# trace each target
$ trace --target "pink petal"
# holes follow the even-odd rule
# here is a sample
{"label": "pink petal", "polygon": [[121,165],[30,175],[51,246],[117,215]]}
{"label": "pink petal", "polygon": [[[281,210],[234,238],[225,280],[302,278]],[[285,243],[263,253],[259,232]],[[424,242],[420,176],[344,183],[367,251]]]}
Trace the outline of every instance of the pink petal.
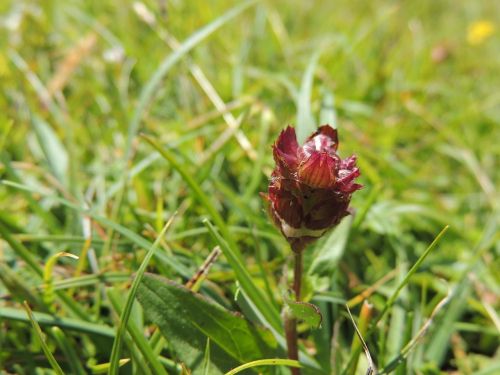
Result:
{"label": "pink petal", "polygon": [[354,168],[356,164],[356,159],[358,158],[354,155],[353,155],[348,158],[341,160],[339,167],[340,170],[345,169],[349,170]]}
{"label": "pink petal", "polygon": [[276,142],[273,147],[273,154],[276,162],[280,164],[285,164],[287,168],[295,169],[298,163],[298,159],[297,152],[299,147],[297,142],[295,130],[293,127],[288,126],[286,129],[281,132]]}
{"label": "pink petal", "polygon": [[328,152],[331,156],[336,155],[336,151],[338,146],[338,142],[337,131],[328,125],[323,125],[314,133],[307,139],[303,147],[299,151],[299,155],[303,158],[307,157],[315,151]]}
{"label": "pink petal", "polygon": [[362,185],[354,183],[355,178],[359,177],[360,173],[358,168],[355,167],[351,170],[339,170],[339,177],[337,181],[337,189],[344,193],[350,194],[351,193],[362,188]]}
{"label": "pink petal", "polygon": [[336,160],[327,153],[314,151],[299,167],[298,172],[299,181],[313,188],[330,188],[334,186],[336,181],[335,170]]}

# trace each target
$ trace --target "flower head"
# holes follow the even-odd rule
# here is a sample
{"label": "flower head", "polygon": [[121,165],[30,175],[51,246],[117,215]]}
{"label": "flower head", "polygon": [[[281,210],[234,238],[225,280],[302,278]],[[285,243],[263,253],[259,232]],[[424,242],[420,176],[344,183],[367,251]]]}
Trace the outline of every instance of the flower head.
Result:
{"label": "flower head", "polygon": [[361,174],[355,164],[357,159],[354,155],[343,160],[337,155],[338,142],[337,131],[328,125],[323,125],[307,139],[303,146],[298,145],[294,128],[289,126],[281,132],[273,147],[273,154],[276,164],[270,180],[268,193],[265,197],[269,203],[269,212],[275,223],[290,244],[293,250],[297,252],[303,250],[306,245],[323,235],[326,231],[339,223],[342,218],[348,214],[348,207],[352,193],[362,187],[353,181]]}

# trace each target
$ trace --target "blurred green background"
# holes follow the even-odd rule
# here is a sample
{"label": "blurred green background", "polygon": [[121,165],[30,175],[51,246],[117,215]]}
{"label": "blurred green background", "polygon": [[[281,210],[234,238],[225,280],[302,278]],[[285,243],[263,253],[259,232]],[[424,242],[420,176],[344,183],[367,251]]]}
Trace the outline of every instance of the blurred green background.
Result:
{"label": "blurred green background", "polygon": [[[357,154],[365,188],[353,197],[354,219],[349,240],[332,254],[325,250],[328,237],[307,251],[307,265],[326,252],[326,266],[308,275],[309,297],[331,311],[325,325],[328,329],[340,322],[338,371],[349,359],[353,331],[341,305],[332,303],[334,297],[347,301],[392,271],[392,277],[372,295],[377,310],[444,226],[451,226],[404,290],[379,334],[368,340],[379,363],[387,363],[418,330],[438,302],[451,290],[452,298],[435,319],[423,342],[412,353],[407,372],[455,371],[469,374],[498,372],[500,270],[498,225],[500,132],[500,1],[260,1],[240,10],[240,2],[164,0],[150,1],[3,0],[0,4],[0,217],[4,241],[0,241],[0,308],[18,309],[41,283],[13,245],[21,242],[42,267],[53,254],[64,251],[79,255],[92,226],[93,240],[88,264],[60,258],[52,276],[57,280],[71,279],[81,274],[104,273],[123,275],[112,285],[124,289],[128,275],[136,271],[145,252],[104,222],[87,221],[84,214],[61,203],[61,197],[153,241],[170,215],[178,213],[163,251],[194,272],[214,245],[200,220],[208,214],[179,175],[138,133],[144,132],[172,151],[227,222],[254,276],[278,301],[281,297],[279,279],[290,250],[269,222],[259,192],[264,191],[273,166],[271,146],[280,129],[294,123],[302,140],[319,124],[334,123],[339,130],[342,156]],[[16,322],[0,316],[0,365],[13,372],[47,365],[22,356],[25,351],[41,353],[26,324]],[[105,284],[86,286],[74,283],[71,292],[84,314],[103,324],[113,324],[112,309],[100,292]],[[234,275],[223,258],[214,267],[205,290],[236,310]],[[99,344],[85,338],[84,362],[105,363],[110,353],[102,353]],[[186,279],[158,260],[149,270],[182,282]],[[302,336],[323,363],[331,360],[330,353],[323,353],[314,334]],[[8,277],[6,267],[20,277],[29,293]],[[256,269],[263,264],[269,279],[265,284]],[[56,303],[55,308],[60,316],[72,315]],[[215,20],[219,28],[199,30]],[[225,15],[231,8],[235,13],[231,19]]]}

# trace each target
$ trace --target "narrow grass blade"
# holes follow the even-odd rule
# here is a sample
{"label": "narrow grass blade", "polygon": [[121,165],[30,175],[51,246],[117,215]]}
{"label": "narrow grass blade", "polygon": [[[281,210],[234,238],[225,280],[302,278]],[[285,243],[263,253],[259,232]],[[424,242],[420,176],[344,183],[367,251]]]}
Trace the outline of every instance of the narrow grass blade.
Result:
{"label": "narrow grass blade", "polygon": [[314,131],[316,127],[311,110],[311,94],[314,77],[314,73],[320,54],[321,49],[319,47],[317,51],[312,55],[305,72],[303,76],[297,105],[297,122],[296,127],[297,135],[297,139],[300,145],[305,141],[306,137]]}
{"label": "narrow grass blade", "polygon": [[[146,249],[151,248],[152,243],[127,228],[108,219],[84,208],[63,198],[50,195],[51,199],[58,201],[62,204],[90,217],[101,224],[112,229],[121,234],[140,247]],[[162,253],[155,253],[155,256],[163,262],[171,267],[182,276],[188,278],[192,275],[183,265],[174,258],[167,257]],[[28,186],[20,184],[15,182],[3,180],[1,183],[14,188],[35,193],[33,189]],[[33,261],[33,266],[38,267],[40,271],[39,273],[41,276],[43,272],[36,261]],[[0,225],[0,234],[4,235],[1,231],[1,222]]]}
{"label": "narrow grass blade", "polygon": [[15,122],[11,119],[5,121],[2,125],[0,137],[0,150],[4,150],[5,145],[11,130],[12,130],[14,123]]}
{"label": "narrow grass blade", "polygon": [[164,77],[175,64],[192,49],[198,44],[226,23],[238,15],[257,1],[247,1],[231,9],[216,19],[193,34],[187,39],[173,52],[166,57],[162,62],[144,87],[140,95],[138,103],[129,126],[127,143],[126,148],[126,160],[130,157],[132,142],[138,131],[141,119],[155,94]]}
{"label": "narrow grass blade", "polygon": [[[72,331],[112,338],[115,336],[115,332],[113,328],[102,324],[89,323],[89,322],[81,320],[69,318],[55,317],[49,314],[38,312],[32,312],[32,314],[40,326],[57,326]],[[14,308],[0,307],[0,317],[6,320],[10,320],[24,322],[29,322],[29,320],[22,311]]]}
{"label": "narrow grass blade", "polygon": [[26,300],[33,306],[47,313],[48,309],[41,298],[40,293],[32,289],[29,281],[24,278],[17,272],[2,262],[0,262],[0,281],[3,285],[10,293],[13,300],[21,301]]}
{"label": "narrow grass blade", "polygon": [[204,357],[203,364],[203,375],[210,375],[210,338],[207,338],[207,340]]}
{"label": "narrow grass blade", "polygon": [[450,301],[452,295],[450,292],[446,297],[439,302],[433,310],[429,317],[419,330],[417,334],[404,346],[397,357],[392,360],[380,371],[380,375],[384,374],[388,374],[394,371],[404,360],[409,354],[416,346],[426,333],[433,322],[435,317],[444,306]]}
{"label": "narrow grass blade", "polygon": [[260,312],[269,325],[277,332],[282,332],[282,325],[280,317],[278,313],[264,297],[260,290],[252,280],[250,275],[238,256],[208,220],[204,220],[204,223],[207,227],[212,238],[217,242],[229,263],[232,268],[235,272],[237,279],[245,293]]}
{"label": "narrow grass blade", "polygon": [[40,342],[43,351],[55,373],[59,375],[64,375],[64,373],[51,352],[47,345],[43,336],[43,333],[32,312],[27,302],[23,304],[29,319],[35,332],[37,337]]}
{"label": "narrow grass blade", "polygon": [[14,251],[38,276],[42,276],[43,272],[42,268],[37,261],[26,247],[22,244],[16,240],[14,238],[9,232],[7,228],[0,222],[0,234],[4,239],[11,247]]}
{"label": "narrow grass blade", "polygon": [[[147,361],[147,363],[154,372],[155,375],[168,375],[164,367],[159,361],[158,356],[154,353],[152,348],[142,333],[131,319],[127,324],[127,329],[133,341],[143,356]],[[109,289],[108,296],[112,305],[114,309],[119,315],[123,314],[123,310],[120,304],[116,294],[116,290]]]}
{"label": "narrow grass blade", "polygon": [[205,280],[211,267],[215,263],[219,256],[221,252],[220,248],[217,245],[212,251],[197,271],[185,285],[185,287],[193,291],[194,292],[198,292],[199,288],[201,287],[201,283]]}
{"label": "narrow grass blade", "polygon": [[[34,199],[32,195],[28,192],[22,189],[21,192],[24,196],[28,204],[33,212],[43,221],[47,228],[49,228],[51,232],[56,233],[60,233],[60,226],[55,217],[52,213],[42,207],[38,201]],[[22,184],[23,181],[18,173],[11,163],[11,157],[5,152],[0,152],[0,161],[2,162],[5,169],[6,175],[10,179],[18,183]]]}
{"label": "narrow grass blade", "polygon": [[[357,326],[350,311],[349,306],[345,305],[352,323],[355,329],[358,338],[361,344],[367,358],[369,366],[367,371],[367,375],[370,375],[374,373],[377,374],[377,370],[375,365],[373,361],[369,350],[363,338],[363,334]],[[362,330],[363,329],[364,329],[366,334],[367,325],[368,327],[368,322],[362,320],[363,324]]]}
{"label": "narrow grass blade", "polygon": [[[91,372],[93,374],[103,374],[107,373],[110,367],[110,363],[105,363],[103,364],[102,364],[90,366]],[[130,358],[119,359],[119,367],[121,367],[130,362]]]}
{"label": "narrow grass blade", "polygon": [[119,325],[117,329],[117,333],[114,341],[110,358],[110,363],[109,374],[114,375],[118,373],[119,361],[119,357],[121,349],[122,341],[128,322],[137,290],[147,266],[161,240],[173,221],[174,217],[173,215],[166,224],[149,250],[137,272],[133,282],[124,308],[120,317]]}
{"label": "narrow grass blade", "polygon": [[264,176],[263,169],[264,162],[269,147],[268,136],[270,125],[276,119],[270,109],[264,108],[262,112],[260,124],[261,123],[259,135],[259,145],[257,151],[257,158],[256,158],[251,176],[243,195],[243,200],[248,202],[255,193],[259,186],[263,176]]}
{"label": "narrow grass blade", "polygon": [[320,125],[328,124],[335,128],[337,127],[337,113],[335,107],[335,97],[332,91],[327,88],[323,88],[322,97],[322,101],[320,115]]}
{"label": "narrow grass blade", "polygon": [[[124,282],[130,279],[130,274],[122,272],[103,272],[99,274],[90,274],[78,277],[71,278],[53,281],[54,290],[58,290],[75,288],[79,288],[93,285],[98,284],[115,283]],[[47,287],[44,283],[37,288],[42,290]]]}
{"label": "narrow grass blade", "polygon": [[54,302],[55,297],[54,292],[53,269],[59,257],[69,257],[75,259],[79,259],[79,257],[73,254],[68,253],[64,252],[59,252],[50,257],[46,264],[45,264],[43,276],[45,287],[43,294],[43,299],[45,303],[50,309]]}
{"label": "narrow grass blade", "polygon": [[63,352],[72,370],[72,373],[78,375],[87,375],[78,357],[72,344],[65,335],[63,331],[58,327],[52,327],[51,332],[59,347]]}
{"label": "narrow grass blade", "polygon": [[169,150],[161,146],[152,137],[142,134],[141,136],[159,152],[181,176],[191,189],[195,197],[206,210],[227,241],[236,252],[238,257],[241,257],[237,249],[236,243],[232,240],[232,236],[227,228],[226,224],[221,216],[205,193],[203,191],[200,186],[188,172],[186,169]]}
{"label": "narrow grass blade", "polygon": [[283,359],[262,359],[260,360],[252,361],[237,367],[226,373],[225,375],[234,375],[243,371],[247,369],[259,366],[285,366],[289,367],[302,368],[301,364],[297,360]]}
{"label": "narrow grass blade", "polygon": [[372,325],[375,326],[379,322],[388,311],[390,307],[394,304],[400,292],[408,283],[410,279],[420,266],[429,254],[435,247],[439,241],[444,235],[449,228],[449,225],[446,225],[436,237],[433,241],[415,263],[409,271],[403,280],[388,300],[385,305],[382,311]]}
{"label": "narrow grass blade", "polygon": [[65,149],[64,146],[52,128],[43,120],[34,114],[32,121],[32,124],[39,144],[42,150],[46,160],[52,172],[63,185],[65,185],[68,179],[68,154]]}

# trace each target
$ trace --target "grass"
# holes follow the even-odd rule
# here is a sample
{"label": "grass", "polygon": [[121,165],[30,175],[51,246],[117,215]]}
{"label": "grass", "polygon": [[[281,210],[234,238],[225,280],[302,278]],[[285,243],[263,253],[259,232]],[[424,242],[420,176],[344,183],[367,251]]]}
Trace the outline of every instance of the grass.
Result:
{"label": "grass", "polygon": [[[301,139],[322,122],[335,123],[339,130],[342,156],[357,153],[364,189],[353,196],[354,216],[305,251],[303,299],[319,307],[323,320],[319,330],[299,323],[302,374],[364,373],[369,365],[345,304],[349,307],[378,371],[385,373],[436,373],[493,374],[499,370],[500,303],[499,254],[499,183],[500,63],[500,5],[493,1],[336,2],[262,1],[253,2],[151,1],[4,1],[0,4],[0,340],[0,369],[6,373],[158,373],[180,374],[190,366],[199,374],[228,372],[284,374],[288,371],[280,314],[291,273],[291,252],[268,218],[259,192],[265,191],[273,163],[270,147],[281,128],[294,123]],[[255,341],[233,343],[192,321],[178,332],[163,329],[161,317],[127,296],[131,284],[139,291],[144,270],[185,285],[217,244],[223,253],[211,267],[198,292],[224,310],[236,311],[259,328]],[[171,301],[168,318],[175,320],[183,301]],[[257,358],[244,350],[247,344],[267,354]],[[165,237],[161,228],[176,211],[176,217]],[[213,316],[235,321],[216,308]],[[56,255],[63,253],[81,256],[79,261]],[[237,360],[220,348],[239,353]]]}

